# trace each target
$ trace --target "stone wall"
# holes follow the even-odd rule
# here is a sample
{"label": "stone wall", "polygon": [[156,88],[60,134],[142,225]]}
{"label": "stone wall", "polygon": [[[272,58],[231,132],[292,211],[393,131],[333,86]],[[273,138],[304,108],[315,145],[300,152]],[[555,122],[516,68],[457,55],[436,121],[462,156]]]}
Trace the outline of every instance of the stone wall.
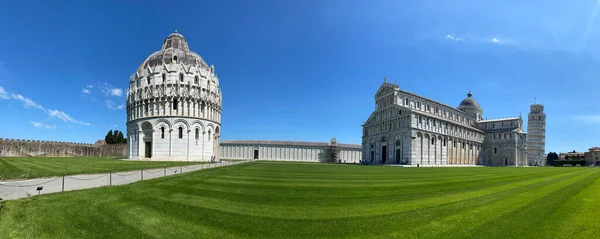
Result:
{"label": "stone wall", "polygon": [[4,139],[0,138],[0,157],[100,157],[123,158],[127,157],[125,144],[113,145],[101,145],[82,143],[49,141],[14,139]]}
{"label": "stone wall", "polygon": [[[316,142],[276,141],[248,140],[232,140],[230,141],[222,141],[220,144],[220,154],[222,159],[242,159],[246,160],[253,159],[265,160],[284,161],[324,162],[331,162],[331,154],[329,150],[332,143]],[[359,163],[362,157],[361,145],[341,144],[334,143],[339,151],[338,156],[338,161],[349,163]]]}

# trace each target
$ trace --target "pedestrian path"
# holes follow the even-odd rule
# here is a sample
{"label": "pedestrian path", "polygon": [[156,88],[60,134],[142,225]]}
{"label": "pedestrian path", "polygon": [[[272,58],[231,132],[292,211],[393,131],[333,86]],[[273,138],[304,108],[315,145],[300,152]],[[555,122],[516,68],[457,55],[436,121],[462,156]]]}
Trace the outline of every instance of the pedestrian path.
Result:
{"label": "pedestrian path", "polygon": [[40,194],[45,194],[108,186],[128,184],[139,181],[169,176],[177,174],[184,173],[206,169],[244,163],[247,161],[239,161],[233,162],[228,161],[217,163],[207,163],[195,165],[169,167],[121,172],[94,174],[90,174],[72,175],[33,179],[9,181],[0,181],[0,198],[3,200],[11,200],[23,198]]}

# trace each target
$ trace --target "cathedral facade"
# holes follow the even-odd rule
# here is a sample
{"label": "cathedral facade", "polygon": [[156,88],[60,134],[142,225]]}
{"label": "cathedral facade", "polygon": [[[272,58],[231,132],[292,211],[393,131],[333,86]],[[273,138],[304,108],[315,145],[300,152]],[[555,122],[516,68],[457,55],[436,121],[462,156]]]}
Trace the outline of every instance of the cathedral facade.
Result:
{"label": "cathedral facade", "polygon": [[215,72],[214,66],[207,64],[200,55],[191,51],[185,38],[175,31],[164,40],[162,49],[150,55],[130,78],[126,104],[127,114],[127,143],[126,150],[130,159],[134,159],[178,161],[206,161],[219,158],[219,147],[221,112],[222,101],[218,78]]}
{"label": "cathedral facade", "polygon": [[406,91],[400,90],[399,85],[384,82],[375,95],[376,109],[363,125],[362,148],[362,159],[363,163],[384,164],[395,164],[429,166],[472,166],[479,165],[498,166],[502,165],[511,166],[527,166],[527,156],[526,135],[523,129],[523,121],[520,116],[500,119],[484,120],[482,109],[470,92],[457,108]]}

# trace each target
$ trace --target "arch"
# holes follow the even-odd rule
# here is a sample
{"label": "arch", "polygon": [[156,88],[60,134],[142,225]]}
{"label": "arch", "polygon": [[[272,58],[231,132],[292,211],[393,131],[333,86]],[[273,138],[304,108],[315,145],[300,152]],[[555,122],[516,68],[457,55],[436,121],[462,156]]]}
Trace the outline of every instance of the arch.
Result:
{"label": "arch", "polygon": [[220,127],[217,125],[215,128],[215,134],[217,134],[217,136],[220,132]]}
{"label": "arch", "polygon": [[192,128],[196,127],[201,129],[204,130],[205,128],[204,123],[203,125],[202,121],[198,120],[195,120],[191,122],[191,126]]}
{"label": "arch", "polygon": [[141,124],[141,128],[142,130],[146,130],[153,129],[153,125],[149,122],[147,121],[143,121]]}
{"label": "arch", "polygon": [[162,73],[162,83],[164,84],[166,81],[166,74],[164,73]]}
{"label": "arch", "polygon": [[191,128],[189,127],[189,123],[186,120],[182,119],[177,119],[173,121],[173,125],[180,124],[178,123],[184,124],[186,129],[187,129]]}
{"label": "arch", "polygon": [[214,132],[214,125],[212,123],[208,123],[206,126],[206,130],[209,131],[207,130],[211,130],[211,132]]}
{"label": "arch", "polygon": [[194,78],[194,83],[197,85],[199,85],[199,77],[196,75]]}
{"label": "arch", "polygon": [[183,73],[179,73],[179,78],[180,82],[184,82],[184,74]]}
{"label": "arch", "polygon": [[155,122],[155,126],[158,127],[162,124],[164,124],[168,126],[167,129],[171,129],[172,127],[171,123],[168,120],[164,119],[159,119]]}

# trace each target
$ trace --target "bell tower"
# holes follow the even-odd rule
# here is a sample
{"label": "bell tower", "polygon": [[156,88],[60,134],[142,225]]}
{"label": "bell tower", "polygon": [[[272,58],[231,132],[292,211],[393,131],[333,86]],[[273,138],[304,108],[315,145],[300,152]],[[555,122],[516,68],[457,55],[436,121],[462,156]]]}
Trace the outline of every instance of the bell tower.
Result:
{"label": "bell tower", "polygon": [[545,147],[546,125],[546,115],[544,112],[544,105],[540,104],[536,101],[535,103],[530,106],[530,113],[528,114],[527,141],[527,155],[529,164],[540,166],[545,166],[545,162],[544,158],[545,154]]}

